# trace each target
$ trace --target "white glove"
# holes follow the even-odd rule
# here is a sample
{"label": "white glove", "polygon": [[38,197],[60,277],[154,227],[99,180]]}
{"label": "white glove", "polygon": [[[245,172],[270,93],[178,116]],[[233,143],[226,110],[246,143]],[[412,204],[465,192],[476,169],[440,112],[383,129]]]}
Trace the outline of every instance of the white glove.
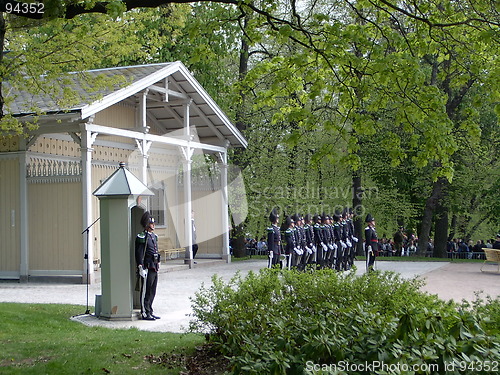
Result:
{"label": "white glove", "polygon": [[142,265],[139,265],[138,268],[139,274],[142,278],[146,278],[147,277],[147,273],[148,273],[147,269],[144,269]]}
{"label": "white glove", "polygon": [[350,240],[348,238],[346,241],[347,247],[352,247],[352,244]]}
{"label": "white glove", "polygon": [[312,254],[313,252],[313,250],[309,247],[306,246],[305,248],[308,254]]}
{"label": "white glove", "polygon": [[334,243],[332,244],[332,245],[335,251],[336,249],[337,251],[338,247],[336,243]]}
{"label": "white glove", "polygon": [[356,243],[359,241],[357,237],[353,236],[352,235],[352,240]]}
{"label": "white glove", "polygon": [[294,250],[297,255],[302,255],[303,253],[303,251],[299,248],[295,247]]}
{"label": "white glove", "polygon": [[342,247],[344,250],[347,246],[345,242],[344,241],[340,241]]}
{"label": "white glove", "polygon": [[313,252],[316,252],[317,251],[316,246],[313,245],[311,249],[312,249]]}
{"label": "white glove", "polygon": [[332,244],[328,244],[328,248],[331,250],[334,250],[334,248]]}
{"label": "white glove", "polygon": [[373,256],[373,251],[371,245],[369,245],[368,248],[368,253],[372,254]]}
{"label": "white glove", "polygon": [[323,243],[321,244],[324,251],[327,251],[328,247],[327,249],[327,246]]}

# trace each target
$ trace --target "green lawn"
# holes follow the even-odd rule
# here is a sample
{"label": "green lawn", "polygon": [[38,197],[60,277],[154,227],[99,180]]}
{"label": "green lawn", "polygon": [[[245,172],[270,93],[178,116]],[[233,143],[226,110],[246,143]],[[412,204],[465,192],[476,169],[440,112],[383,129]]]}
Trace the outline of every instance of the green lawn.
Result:
{"label": "green lawn", "polygon": [[[7,374],[115,374],[179,374],[184,369],[182,360],[176,360],[194,352],[196,347],[204,342],[204,336],[191,334],[161,333],[140,331],[136,329],[120,330],[97,327],[89,327],[77,322],[71,321],[70,317],[82,313],[82,306],[73,305],[0,303],[0,374]],[[157,363],[160,356],[163,362],[168,358],[166,363]]]}

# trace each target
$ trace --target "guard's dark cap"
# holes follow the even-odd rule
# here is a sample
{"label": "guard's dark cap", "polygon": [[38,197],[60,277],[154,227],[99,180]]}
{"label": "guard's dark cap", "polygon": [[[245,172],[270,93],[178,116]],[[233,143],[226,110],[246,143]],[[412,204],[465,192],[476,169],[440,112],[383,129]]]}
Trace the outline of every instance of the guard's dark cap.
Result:
{"label": "guard's dark cap", "polygon": [[371,214],[367,214],[365,221],[366,222],[370,222],[375,220],[374,216],[373,218]]}
{"label": "guard's dark cap", "polygon": [[310,222],[311,220],[312,215],[310,214],[306,214],[304,218],[304,219],[306,222]]}
{"label": "guard's dark cap", "polygon": [[269,217],[270,222],[272,223],[276,222],[279,217],[278,213],[277,213],[276,209],[273,209],[270,214]]}
{"label": "guard's dark cap", "polygon": [[155,223],[154,217],[151,216],[149,212],[150,211],[146,211],[142,216],[140,221],[141,225],[145,228],[146,227],[151,223]]}
{"label": "guard's dark cap", "polygon": [[291,218],[293,217],[288,216],[286,219],[286,226],[289,227],[292,223],[296,222]]}

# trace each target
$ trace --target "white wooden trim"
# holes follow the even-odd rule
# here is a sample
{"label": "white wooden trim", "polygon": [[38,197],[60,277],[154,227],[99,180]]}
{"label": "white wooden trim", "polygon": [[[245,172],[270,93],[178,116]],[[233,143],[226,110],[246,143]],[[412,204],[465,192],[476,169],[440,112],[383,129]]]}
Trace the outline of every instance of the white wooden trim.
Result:
{"label": "white wooden trim", "polygon": [[113,135],[132,139],[145,140],[165,144],[184,147],[188,146],[199,149],[216,152],[225,152],[226,150],[224,147],[206,144],[198,142],[190,141],[183,139],[150,134],[146,134],[141,132],[123,129],[119,129],[95,124],[85,124],[85,128],[89,131],[96,132],[100,134]]}
{"label": "white wooden trim", "polygon": [[[87,129],[88,124],[82,123],[84,124],[80,124],[81,130],[81,150],[82,172],[82,203],[83,225],[82,232],[93,223],[92,210],[92,143],[95,141],[97,132],[93,132]],[[82,268],[85,272],[84,283],[90,284],[93,278],[94,268],[90,264],[90,260],[94,259],[93,252],[93,228],[89,228],[88,233],[82,233],[83,250],[82,259],[83,257]],[[88,273],[89,279],[86,278]]]}
{"label": "white wooden trim", "polygon": [[20,148],[24,150],[20,155],[19,160],[20,194],[19,196],[20,200],[20,210],[19,217],[20,227],[19,231],[20,237],[20,278],[27,280],[29,265],[29,235],[28,204],[29,206],[28,197],[28,183],[26,174],[27,164],[27,159],[26,144],[24,140],[20,139]]}
{"label": "white wooden trim", "polygon": [[150,86],[179,70],[181,63],[177,61],[138,81],[128,86],[118,90],[102,99],[91,104],[85,106],[81,108],[81,118],[84,119],[104,109],[125,99]]}

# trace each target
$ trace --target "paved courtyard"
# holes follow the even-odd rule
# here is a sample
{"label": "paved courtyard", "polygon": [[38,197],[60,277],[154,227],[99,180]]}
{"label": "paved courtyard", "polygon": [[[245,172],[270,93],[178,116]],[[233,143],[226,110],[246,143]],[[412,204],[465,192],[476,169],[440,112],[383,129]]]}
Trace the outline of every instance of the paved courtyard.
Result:
{"label": "paved courtyard", "polygon": [[[189,270],[179,264],[177,271],[175,264],[164,268],[160,275],[157,295],[154,304],[155,314],[161,316],[161,320],[153,321],[112,322],[98,319],[91,315],[85,315],[87,300],[87,286],[78,284],[32,283],[22,284],[15,282],[0,282],[0,302],[39,303],[57,303],[82,305],[82,315],[72,318],[88,325],[97,325],[115,328],[124,328],[135,327],[142,330],[168,332],[183,332],[189,323],[191,310],[190,299],[202,284],[210,286],[212,275],[217,274],[226,282],[239,270],[243,276],[250,271],[258,272],[259,269],[266,267],[266,260],[254,259],[229,263],[217,262],[200,259],[193,269]],[[377,260],[376,269],[399,272],[404,278],[422,277],[426,283],[422,290],[434,294],[445,300],[473,300],[478,291],[483,297],[487,295],[494,297],[500,296],[500,274],[480,272],[481,263],[416,262],[394,262]],[[95,295],[101,294],[101,284],[88,285],[88,302],[91,307],[95,304]],[[364,262],[355,262],[359,273],[364,272]],[[495,270],[495,266],[489,266],[489,270]]]}

